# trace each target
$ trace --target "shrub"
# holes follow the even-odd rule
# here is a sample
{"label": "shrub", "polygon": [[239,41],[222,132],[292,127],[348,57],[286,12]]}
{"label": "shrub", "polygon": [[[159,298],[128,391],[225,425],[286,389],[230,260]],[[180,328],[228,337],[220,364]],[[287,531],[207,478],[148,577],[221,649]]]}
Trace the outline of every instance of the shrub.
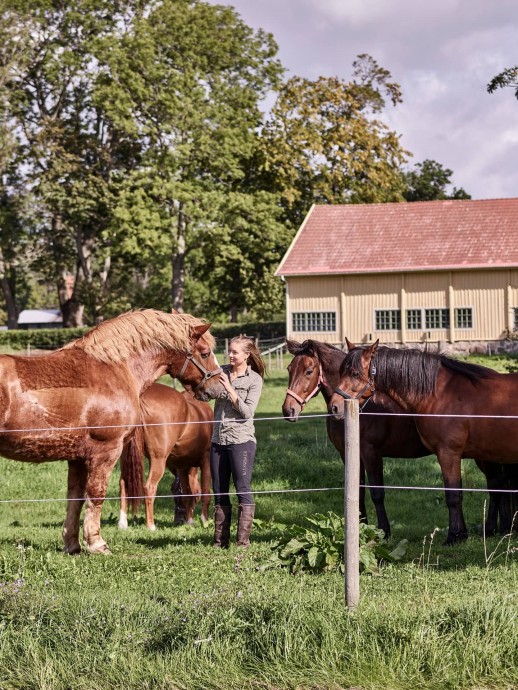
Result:
{"label": "shrub", "polygon": [[[285,535],[273,545],[274,554],[264,568],[287,566],[292,573],[304,571],[315,573],[336,570],[344,573],[344,518],[330,511],[326,514],[318,514],[305,518],[312,527],[303,527],[295,525],[288,529]],[[360,523],[360,572],[377,573],[382,562],[395,562],[401,559],[406,550],[407,539],[400,541],[394,550],[390,551],[384,540],[383,530],[368,524]]]}

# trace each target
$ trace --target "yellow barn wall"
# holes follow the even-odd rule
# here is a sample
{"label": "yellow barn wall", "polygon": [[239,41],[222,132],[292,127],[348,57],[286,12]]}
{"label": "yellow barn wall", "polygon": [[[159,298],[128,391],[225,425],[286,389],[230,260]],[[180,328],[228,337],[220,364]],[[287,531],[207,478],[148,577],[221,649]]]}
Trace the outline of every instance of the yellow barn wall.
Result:
{"label": "yellow barn wall", "polygon": [[[295,278],[287,278],[287,336],[300,340],[310,337],[332,343],[342,343],[345,336],[357,343],[368,342],[379,338],[381,342],[401,342],[414,343],[427,341],[491,340],[503,338],[508,328],[512,329],[515,323],[515,311],[518,307],[518,269],[370,275],[326,276]],[[473,329],[438,329],[430,331],[406,329],[404,316],[407,309],[418,308],[450,308],[453,325],[453,311],[455,307],[471,307],[473,311]],[[336,311],[336,332],[293,332],[291,314],[300,311]],[[402,313],[402,329],[395,331],[375,331],[374,316],[376,309],[400,309]]]}
{"label": "yellow barn wall", "polygon": [[[287,278],[287,337],[300,341],[310,338],[333,344],[339,343],[341,326],[340,319],[340,296],[341,276],[320,276],[308,278]],[[291,315],[295,312],[326,312],[333,310],[336,314],[336,331],[332,332],[310,331],[299,332],[292,329],[292,319]]]}

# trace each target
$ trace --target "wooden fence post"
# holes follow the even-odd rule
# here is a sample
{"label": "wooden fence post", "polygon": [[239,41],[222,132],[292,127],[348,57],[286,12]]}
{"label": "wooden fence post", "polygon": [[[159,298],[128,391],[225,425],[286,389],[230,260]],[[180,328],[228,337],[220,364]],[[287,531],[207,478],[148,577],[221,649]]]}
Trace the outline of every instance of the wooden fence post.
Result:
{"label": "wooden fence post", "polygon": [[345,578],[345,597],[347,606],[351,611],[358,606],[359,600],[359,498],[360,460],[359,441],[360,437],[359,426],[359,400],[345,400],[344,413],[344,506],[345,529],[344,552]]}

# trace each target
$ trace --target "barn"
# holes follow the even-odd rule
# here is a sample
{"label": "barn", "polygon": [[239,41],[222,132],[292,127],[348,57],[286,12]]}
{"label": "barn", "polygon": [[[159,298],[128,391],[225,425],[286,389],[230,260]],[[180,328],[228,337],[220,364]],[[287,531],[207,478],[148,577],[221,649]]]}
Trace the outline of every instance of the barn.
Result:
{"label": "barn", "polygon": [[286,282],[287,336],[297,340],[311,338],[340,345],[346,337],[357,344],[375,341],[397,346],[437,343],[447,352],[502,352],[516,349],[518,322],[518,198],[479,200],[446,200],[423,202],[358,205],[314,205],[310,210],[275,273]]}

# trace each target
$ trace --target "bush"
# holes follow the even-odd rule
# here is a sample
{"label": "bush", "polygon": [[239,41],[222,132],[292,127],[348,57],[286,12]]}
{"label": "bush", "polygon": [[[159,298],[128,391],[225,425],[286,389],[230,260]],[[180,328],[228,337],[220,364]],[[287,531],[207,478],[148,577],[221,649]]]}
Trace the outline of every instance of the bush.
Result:
{"label": "bush", "polygon": [[[38,349],[53,350],[63,346],[72,340],[82,336],[91,328],[77,328],[24,329],[16,329],[0,331],[0,348],[5,349],[17,350]],[[262,340],[281,338],[286,335],[286,322],[275,322],[256,322],[236,324],[212,324],[211,331],[219,341],[220,345],[225,338],[229,339],[237,335],[244,334]]]}
{"label": "bush", "polygon": [[[293,525],[280,540],[276,542],[272,548],[275,552],[266,567],[286,566],[293,574],[302,571],[317,573],[336,570],[344,573],[344,518],[330,511],[326,514],[318,514],[304,518],[313,526],[308,528]],[[400,541],[394,550],[390,551],[385,542],[383,531],[371,525],[360,523],[360,571],[373,574],[378,572],[381,561],[395,562],[405,554],[407,540]]]}

